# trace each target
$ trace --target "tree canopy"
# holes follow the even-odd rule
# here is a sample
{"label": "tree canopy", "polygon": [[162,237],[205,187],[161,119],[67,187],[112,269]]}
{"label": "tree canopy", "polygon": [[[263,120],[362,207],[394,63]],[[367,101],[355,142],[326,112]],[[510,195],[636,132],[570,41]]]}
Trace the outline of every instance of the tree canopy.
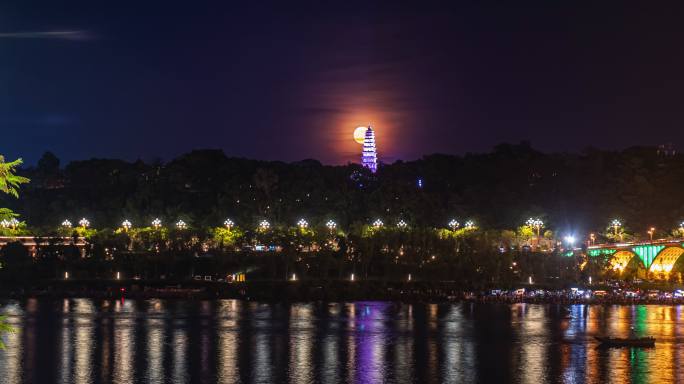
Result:
{"label": "tree canopy", "polygon": [[4,156],[0,155],[0,191],[4,192],[18,198],[18,189],[21,184],[29,183],[29,179],[25,177],[16,174],[17,168],[24,162],[21,158],[10,162],[6,162]]}

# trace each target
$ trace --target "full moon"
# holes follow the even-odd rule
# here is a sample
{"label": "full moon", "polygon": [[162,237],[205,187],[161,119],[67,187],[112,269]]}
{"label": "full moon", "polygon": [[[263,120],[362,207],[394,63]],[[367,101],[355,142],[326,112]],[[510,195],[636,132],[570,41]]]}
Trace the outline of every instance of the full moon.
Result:
{"label": "full moon", "polygon": [[368,128],[364,126],[360,126],[355,129],[353,133],[353,137],[356,142],[363,145],[365,137],[365,133],[367,129]]}

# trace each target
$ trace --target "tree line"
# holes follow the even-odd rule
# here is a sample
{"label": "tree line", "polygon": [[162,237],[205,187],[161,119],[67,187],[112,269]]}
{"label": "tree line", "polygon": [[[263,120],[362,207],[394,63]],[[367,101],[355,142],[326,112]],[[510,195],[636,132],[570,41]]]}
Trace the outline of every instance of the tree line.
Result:
{"label": "tree line", "polygon": [[[56,276],[59,270],[83,268],[84,274],[110,276],[114,270],[127,269],[127,274],[152,278],[217,272],[246,271],[262,278],[285,278],[292,276],[318,278],[346,278],[352,273],[368,278],[404,279],[408,277],[459,280],[471,284],[553,278],[582,279],[581,261],[563,255],[562,235],[573,233],[581,244],[591,232],[601,241],[617,240],[608,223],[613,217],[621,220],[620,238],[648,238],[647,229],[656,228],[656,236],[673,236],[684,215],[684,206],[678,197],[684,174],[684,159],[681,155],[659,153],[656,148],[637,147],[621,151],[588,150],[573,154],[561,153],[545,154],[524,143],[499,145],[491,153],[463,155],[429,155],[418,160],[383,164],[375,175],[356,164],[328,166],[312,160],[289,163],[230,158],[219,150],[197,150],[167,162],[152,162],[99,159],[72,162],[63,167],[54,154],[46,153],[35,167],[20,168],[17,176],[30,178],[19,199],[4,196],[0,205],[10,208],[23,225],[10,230],[50,238],[83,234],[89,241],[85,260],[56,243],[38,250],[37,262],[46,276]],[[545,226],[539,237],[523,222],[529,217],[541,218]],[[93,227],[79,229],[77,220],[87,216]],[[255,245],[277,245],[278,249],[255,251]],[[156,228],[150,224],[154,218],[161,218],[164,227]],[[266,219],[272,227],[262,232],[258,224]],[[471,231],[462,227],[467,219],[477,224]],[[74,228],[60,226],[65,219],[73,220]],[[306,229],[296,225],[301,218],[308,220]],[[181,219],[188,227],[180,230],[174,224]],[[132,228],[123,230],[122,220],[130,220]],[[456,229],[448,225],[454,218],[462,225]],[[230,229],[222,225],[227,217],[234,222]],[[325,225],[332,219],[336,225],[334,232]],[[378,218],[384,222],[379,229],[372,225]]]}

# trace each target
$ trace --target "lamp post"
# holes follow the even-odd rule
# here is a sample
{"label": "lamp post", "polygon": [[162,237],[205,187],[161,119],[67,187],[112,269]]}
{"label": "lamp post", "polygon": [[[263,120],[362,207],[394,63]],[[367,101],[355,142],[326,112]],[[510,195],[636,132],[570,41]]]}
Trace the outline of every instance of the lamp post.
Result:
{"label": "lamp post", "polygon": [[90,225],[90,222],[86,218],[82,218],[79,222],[79,224],[83,229],[87,229]]}
{"label": "lamp post", "polygon": [[128,220],[124,220],[121,226],[123,226],[122,227],[125,233],[126,232],[132,228],[132,223]]}
{"label": "lamp post", "polygon": [[161,228],[162,224],[162,222],[159,218],[155,218],[152,222],[152,227],[157,230]]}
{"label": "lamp post", "polygon": [[334,232],[337,227],[336,221],[330,220],[326,223],[326,226],[331,233]]}
{"label": "lamp post", "polygon": [[266,220],[262,220],[259,224],[259,230],[264,231],[268,231],[266,230],[270,229],[270,223]]}
{"label": "lamp post", "polygon": [[399,229],[403,229],[407,228],[407,224],[404,220],[400,220],[397,224],[397,226]]}
{"label": "lamp post", "polygon": [[457,220],[453,219],[450,222],[449,220],[448,226],[453,230],[451,231],[455,231],[459,228],[460,224]]}
{"label": "lamp post", "polygon": [[308,222],[304,219],[302,218],[297,222],[297,226],[302,230],[307,228],[309,226]]}
{"label": "lamp post", "polygon": [[621,233],[619,233],[620,228],[622,227],[622,223],[617,219],[612,220],[612,221],[610,226],[613,228],[615,237],[617,238],[619,235],[621,239],[622,237]]}
{"label": "lamp post", "polygon": [[231,230],[234,225],[234,222],[230,219],[226,219],[224,222],[224,226],[229,230]]}
{"label": "lamp post", "polygon": [[474,221],[470,220],[469,220],[465,222],[464,227],[467,230],[472,230],[476,228]]}
{"label": "lamp post", "polygon": [[594,233],[591,233],[589,237],[590,239],[590,244],[593,245],[595,244],[596,236]]}
{"label": "lamp post", "polygon": [[649,234],[651,242],[652,240],[653,242],[653,236],[655,232],[655,228],[653,227],[652,227],[646,232]]}
{"label": "lamp post", "polygon": [[526,221],[526,225],[534,229],[536,233],[537,237],[540,237],[540,231],[544,224],[542,220],[538,218],[530,218]]}
{"label": "lamp post", "polygon": [[372,224],[375,229],[380,229],[384,224],[380,219],[376,219]]}
{"label": "lamp post", "polygon": [[176,223],[176,227],[180,230],[183,230],[187,228],[187,224],[182,220],[180,220]]}

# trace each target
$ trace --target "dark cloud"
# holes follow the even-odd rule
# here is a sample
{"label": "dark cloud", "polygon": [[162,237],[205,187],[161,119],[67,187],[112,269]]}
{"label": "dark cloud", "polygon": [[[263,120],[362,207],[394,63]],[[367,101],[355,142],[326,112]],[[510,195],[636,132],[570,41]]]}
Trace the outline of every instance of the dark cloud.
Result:
{"label": "dark cloud", "polygon": [[70,30],[68,31],[52,31],[30,32],[10,32],[0,33],[0,39],[54,39],[61,40],[84,41],[91,40],[96,37],[88,31],[78,30]]}

